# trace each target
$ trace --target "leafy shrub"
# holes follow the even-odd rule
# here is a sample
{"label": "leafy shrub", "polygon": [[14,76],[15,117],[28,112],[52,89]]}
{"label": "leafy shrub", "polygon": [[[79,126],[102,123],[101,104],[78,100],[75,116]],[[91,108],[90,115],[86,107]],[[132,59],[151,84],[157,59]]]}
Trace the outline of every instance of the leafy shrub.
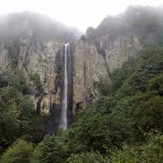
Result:
{"label": "leafy shrub", "polygon": [[77,154],[75,155],[70,155],[72,156],[68,158],[67,161],[69,163],[110,163],[110,159],[106,156],[104,156],[97,152],[86,152],[84,153]]}
{"label": "leafy shrub", "polygon": [[30,163],[30,160],[32,156],[33,151],[33,147],[32,144],[25,141],[21,139],[18,139],[12,146],[8,148],[6,152],[3,154],[1,159],[0,162],[5,163]]}
{"label": "leafy shrub", "polygon": [[150,140],[146,143],[144,143],[141,145],[136,146],[132,146],[124,145],[122,150],[113,150],[111,155],[113,163],[139,163],[137,162],[146,163],[161,163],[163,158],[163,136],[159,135],[155,135],[157,136],[151,136]]}
{"label": "leafy shrub", "polygon": [[42,142],[35,148],[32,160],[31,162],[34,163],[55,163],[53,162],[57,163],[61,163],[65,161],[67,157],[66,158],[66,153],[63,146],[60,146],[56,140],[55,136],[46,136]]}

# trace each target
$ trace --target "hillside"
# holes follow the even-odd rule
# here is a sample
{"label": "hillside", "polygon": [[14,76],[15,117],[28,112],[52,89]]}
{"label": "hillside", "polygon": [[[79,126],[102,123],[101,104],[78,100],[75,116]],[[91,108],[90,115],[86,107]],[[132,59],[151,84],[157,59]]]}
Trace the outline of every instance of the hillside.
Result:
{"label": "hillside", "polygon": [[108,37],[113,40],[120,36],[124,36],[135,35],[139,36],[142,42],[146,40],[147,38],[152,37],[156,40],[160,42],[162,42],[163,37],[162,33],[163,25],[163,9],[158,7],[153,7],[133,6],[129,6],[126,10],[125,12],[113,17],[112,16],[108,16],[105,18],[103,20],[95,29],[93,27],[89,27],[86,32],[88,39],[89,40],[94,42],[99,40],[104,37]]}

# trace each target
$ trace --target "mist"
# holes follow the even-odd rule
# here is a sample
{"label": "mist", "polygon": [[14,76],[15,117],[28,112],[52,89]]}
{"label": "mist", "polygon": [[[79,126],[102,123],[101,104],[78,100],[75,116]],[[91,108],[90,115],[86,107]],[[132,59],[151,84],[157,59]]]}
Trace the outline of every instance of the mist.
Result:
{"label": "mist", "polygon": [[2,41],[12,39],[16,39],[21,37],[24,38],[29,38],[36,39],[42,41],[48,41],[48,40],[65,42],[70,41],[74,39],[78,39],[80,37],[81,33],[77,28],[70,28],[63,24],[53,20],[48,17],[44,15],[33,12],[26,11],[24,12],[18,12],[0,16],[0,40]]}

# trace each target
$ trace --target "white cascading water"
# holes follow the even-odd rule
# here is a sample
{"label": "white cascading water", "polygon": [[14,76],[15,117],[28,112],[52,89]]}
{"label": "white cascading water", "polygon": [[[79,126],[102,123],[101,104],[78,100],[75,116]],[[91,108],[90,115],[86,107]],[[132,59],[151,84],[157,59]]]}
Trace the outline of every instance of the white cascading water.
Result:
{"label": "white cascading water", "polygon": [[64,55],[65,59],[64,66],[64,86],[63,91],[65,92],[63,92],[62,107],[61,123],[61,128],[64,130],[68,129],[67,128],[67,103],[68,87],[68,82],[67,67],[67,50],[68,44],[65,44],[65,50]]}

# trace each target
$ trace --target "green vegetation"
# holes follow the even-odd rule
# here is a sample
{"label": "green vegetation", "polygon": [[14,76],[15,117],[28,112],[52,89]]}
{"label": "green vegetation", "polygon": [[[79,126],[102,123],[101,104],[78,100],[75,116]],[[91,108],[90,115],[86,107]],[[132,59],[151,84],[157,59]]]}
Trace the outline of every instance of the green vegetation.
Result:
{"label": "green vegetation", "polygon": [[10,57],[12,62],[12,69],[15,69],[18,65],[18,61],[19,47],[18,48],[19,42],[15,40],[16,41],[11,41],[6,43],[6,46],[9,52]]}
{"label": "green vegetation", "polygon": [[18,140],[10,147],[9,148],[4,154],[1,159],[0,162],[5,163],[30,163],[31,157],[32,156],[33,148],[32,144],[20,139]]}
{"label": "green vegetation", "polygon": [[41,117],[37,115],[34,109],[34,105],[33,102],[30,97],[30,90],[29,86],[27,86],[25,79],[22,72],[12,72],[14,73],[0,75],[0,142],[1,152],[7,148],[9,146],[17,139],[21,137],[27,137],[25,138],[34,142],[38,142],[42,137],[44,130],[43,121]]}
{"label": "green vegetation", "polygon": [[97,152],[88,152],[79,154],[73,155],[72,154],[70,158],[68,158],[67,162],[70,163],[110,163],[110,159],[108,157],[104,156]]}
{"label": "green vegetation", "polygon": [[113,162],[118,163],[135,163],[139,162],[144,163],[153,163],[158,162],[156,163],[161,163],[163,158],[163,136],[150,134],[147,143],[142,144],[144,145],[139,145],[131,146],[124,144],[122,148],[122,150],[119,150],[115,149],[111,151],[112,159]]}
{"label": "green vegetation", "polygon": [[46,136],[42,142],[35,148],[32,160],[32,163],[38,162],[39,163],[45,163],[43,162],[54,163],[52,162],[60,163],[64,162],[64,160],[69,156],[65,154],[67,153],[65,146],[64,148],[64,144],[60,144],[61,142],[57,140],[55,136]]}
{"label": "green vegetation", "polygon": [[36,74],[30,74],[30,80],[33,81],[34,84],[36,88],[37,92],[38,96],[39,95],[43,94],[43,90],[42,85],[41,83],[39,74],[35,73]]}

